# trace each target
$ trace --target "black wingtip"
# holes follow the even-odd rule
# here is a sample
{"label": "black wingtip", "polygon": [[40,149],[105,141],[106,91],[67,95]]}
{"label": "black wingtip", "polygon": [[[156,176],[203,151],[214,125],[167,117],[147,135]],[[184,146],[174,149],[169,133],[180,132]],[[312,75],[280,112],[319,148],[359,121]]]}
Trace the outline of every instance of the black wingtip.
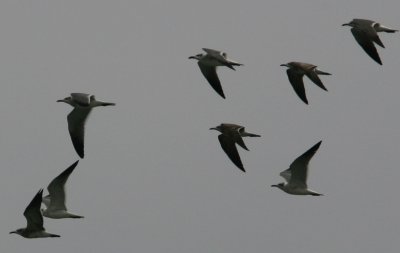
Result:
{"label": "black wingtip", "polygon": [[322,140],[319,141],[319,142],[314,145],[311,149],[318,149],[320,146],[322,142]]}

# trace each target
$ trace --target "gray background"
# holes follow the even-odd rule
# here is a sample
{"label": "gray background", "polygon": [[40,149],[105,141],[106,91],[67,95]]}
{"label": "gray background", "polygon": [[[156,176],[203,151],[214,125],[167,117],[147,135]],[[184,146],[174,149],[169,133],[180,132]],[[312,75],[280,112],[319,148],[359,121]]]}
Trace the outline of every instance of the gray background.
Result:
{"label": "gray background", "polygon": [[[357,45],[348,28],[340,26],[354,18],[369,18],[394,28],[400,28],[399,1],[346,0],[328,1],[219,1],[213,0],[191,1],[184,0],[156,1],[19,1],[12,0],[0,2],[0,113],[1,117],[0,146],[1,169],[0,184],[1,214],[0,252],[139,252],[143,253],[266,252],[326,253],[349,252],[397,252],[400,232],[398,181],[400,174],[398,163],[400,147],[399,95],[400,33],[379,35],[387,49],[377,48],[384,64],[380,67]],[[116,107],[95,108],[87,122],[86,155],[68,181],[68,207],[71,212],[86,216],[81,220],[44,220],[47,231],[60,234],[62,238],[29,240],[7,233],[25,225],[24,210],[37,191],[77,159],[67,129],[66,117],[72,107],[55,101],[67,96],[72,92],[94,93],[98,99],[117,103]],[[325,197],[292,196],[269,186],[283,181],[279,175],[295,158],[320,140],[324,141],[310,165],[309,186]],[[224,50],[233,59],[246,64],[235,71],[220,67],[219,73],[227,99],[223,100],[213,91],[200,72],[196,63],[187,57],[201,52],[202,47]],[[220,147],[216,132],[207,130],[222,122],[243,124],[248,131],[261,134],[262,138],[244,139],[251,152],[239,150],[248,173],[243,173],[230,162]],[[293,60],[313,63],[334,75],[321,77],[329,92],[325,92],[306,79],[305,84],[310,106],[303,104],[293,91],[282,64]]]}

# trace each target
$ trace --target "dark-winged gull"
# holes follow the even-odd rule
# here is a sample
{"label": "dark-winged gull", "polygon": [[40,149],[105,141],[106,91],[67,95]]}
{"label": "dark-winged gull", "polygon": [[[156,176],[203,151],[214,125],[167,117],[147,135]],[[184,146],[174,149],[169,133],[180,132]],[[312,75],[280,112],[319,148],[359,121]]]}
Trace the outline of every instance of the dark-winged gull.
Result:
{"label": "dark-winged gull", "polygon": [[50,218],[56,219],[65,218],[83,218],[85,217],[73,214],[68,212],[65,204],[66,200],[65,188],[65,184],[68,179],[70,175],[78,164],[79,160],[78,160],[65,170],[59,175],[51,181],[47,188],[50,194],[45,197],[43,197],[42,202],[48,207],[42,211],[43,216]]}
{"label": "dark-winged gull", "polygon": [[379,64],[382,65],[382,62],[375,46],[374,42],[383,48],[385,48],[383,44],[378,35],[378,31],[379,32],[393,33],[399,31],[394,29],[386,27],[374,21],[365,19],[354,19],[350,22],[342,25],[343,26],[348,26],[352,27],[351,30],[352,33],[357,42],[370,57]]}
{"label": "dark-winged gull", "polygon": [[203,48],[206,54],[198,54],[194,56],[190,56],[189,59],[194,59],[198,60],[198,64],[202,73],[212,87],[221,97],[225,98],[225,96],[219,79],[217,73],[216,68],[219,66],[225,66],[233,70],[235,70],[234,66],[240,66],[244,64],[242,64],[227,58],[227,53],[211,49]]}
{"label": "dark-winged gull", "polygon": [[47,233],[43,226],[43,217],[40,208],[42,201],[42,195],[43,189],[41,189],[35,196],[30,203],[26,208],[24,212],[24,216],[26,217],[27,223],[26,228],[21,228],[9,233],[11,234],[13,233],[18,234],[26,238],[33,238],[56,237],[60,237],[59,235]]}
{"label": "dark-winged gull", "polygon": [[289,194],[296,195],[308,195],[319,196],[324,195],[316,192],[309,189],[307,185],[308,167],[309,162],[318,149],[322,141],[320,141],[303,154],[294,160],[290,166],[287,170],[281,172],[280,174],[288,183],[280,183],[276,185],[271,185],[271,187],[276,187]]}
{"label": "dark-winged gull", "polygon": [[114,106],[115,103],[102,102],[96,100],[94,95],[92,95],[81,93],[71,93],[71,96],[57,101],[58,102],[64,102],[74,107],[74,109],[69,113],[67,118],[68,122],[68,127],[71,139],[74,147],[78,155],[82,158],[84,158],[84,138],[85,122],[89,114],[94,107],[101,106]]}
{"label": "dark-winged gull", "polygon": [[309,104],[306,96],[305,89],[303,81],[303,76],[306,75],[311,81],[324,90],[327,91],[326,87],[323,84],[318,75],[331,75],[330,73],[324,72],[318,69],[316,65],[300,62],[290,62],[286,64],[281,64],[280,66],[288,67],[287,72],[288,77],[291,84],[294,90],[299,97],[304,103]]}
{"label": "dark-winged gull", "polygon": [[223,123],[216,127],[210,128],[210,130],[216,130],[222,133],[218,137],[221,146],[224,151],[233,163],[241,170],[245,173],[245,170],[241,160],[237,149],[235,144],[239,145],[244,149],[248,151],[249,150],[246,146],[242,138],[243,137],[262,137],[259,135],[245,132],[245,127],[239,125],[226,123]]}

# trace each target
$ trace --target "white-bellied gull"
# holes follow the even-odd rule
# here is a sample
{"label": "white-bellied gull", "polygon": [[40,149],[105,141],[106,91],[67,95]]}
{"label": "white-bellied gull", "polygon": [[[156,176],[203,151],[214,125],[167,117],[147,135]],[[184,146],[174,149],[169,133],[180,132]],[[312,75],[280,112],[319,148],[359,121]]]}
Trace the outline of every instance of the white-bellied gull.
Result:
{"label": "white-bellied gull", "polygon": [[9,233],[11,234],[13,233],[18,234],[26,238],[33,238],[56,237],[60,237],[59,235],[47,233],[43,226],[43,217],[40,208],[42,201],[42,195],[43,189],[41,189],[35,196],[30,203],[26,208],[24,212],[24,216],[26,217],[27,223],[26,228],[21,228]]}
{"label": "white-bellied gull", "polygon": [[276,185],[271,185],[272,187],[276,187],[289,194],[296,195],[308,195],[319,196],[324,195],[316,192],[309,189],[307,185],[308,167],[309,162],[318,149],[322,141],[320,141],[303,154],[293,161],[289,168],[279,174],[288,182],[286,183],[280,183]]}
{"label": "white-bellied gull", "polygon": [[83,218],[85,217],[73,214],[68,212],[65,204],[66,200],[65,187],[66,182],[73,171],[77,165],[79,161],[78,160],[66,169],[59,175],[51,181],[47,188],[50,194],[42,198],[42,202],[48,207],[42,211],[43,216],[50,218],[56,219],[65,218]]}
{"label": "white-bellied gull", "polygon": [[57,101],[58,102],[64,102],[74,107],[74,109],[69,113],[67,118],[68,122],[68,127],[71,139],[74,147],[78,155],[82,158],[84,158],[84,140],[85,122],[89,114],[94,107],[103,106],[114,106],[115,103],[102,102],[96,100],[94,95],[92,95],[81,93],[71,93],[71,96]]}
{"label": "white-bellied gull", "polygon": [[212,87],[221,97],[225,98],[225,96],[219,79],[217,73],[216,68],[219,66],[225,66],[233,70],[235,70],[234,66],[240,66],[244,64],[242,64],[227,58],[227,53],[211,49],[203,48],[206,54],[198,54],[194,56],[190,56],[189,59],[194,59],[198,60],[198,64],[202,73]]}

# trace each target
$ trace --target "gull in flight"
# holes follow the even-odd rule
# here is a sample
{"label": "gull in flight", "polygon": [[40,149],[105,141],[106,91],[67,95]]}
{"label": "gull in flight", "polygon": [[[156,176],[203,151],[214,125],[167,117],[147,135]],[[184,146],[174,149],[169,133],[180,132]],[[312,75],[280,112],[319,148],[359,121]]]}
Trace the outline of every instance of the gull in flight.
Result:
{"label": "gull in flight", "polygon": [[114,106],[115,103],[102,102],[96,100],[94,95],[92,95],[81,93],[71,93],[71,96],[57,101],[58,102],[65,102],[75,108],[69,113],[67,118],[68,122],[68,127],[71,139],[74,147],[78,155],[82,158],[84,158],[84,138],[85,122],[87,118],[93,107],[102,106]]}
{"label": "gull in flight", "polygon": [[374,42],[380,46],[380,47],[385,48],[383,44],[378,35],[378,32],[394,33],[398,31],[394,29],[386,27],[376,22],[371,20],[361,19],[354,19],[350,22],[342,25],[343,26],[348,26],[352,27],[351,30],[352,33],[357,42],[370,57],[379,64],[382,65],[382,62],[375,46]]}
{"label": "gull in flight", "polygon": [[237,149],[235,144],[237,144],[247,151],[250,150],[246,146],[242,138],[243,137],[262,137],[259,135],[245,132],[245,127],[239,125],[233,124],[223,123],[216,127],[210,128],[210,130],[216,130],[222,133],[218,137],[221,146],[224,151],[233,163],[241,170],[245,173],[245,170],[241,160]]}
{"label": "gull in flight", "polygon": [[49,195],[43,197],[42,202],[46,205],[47,209],[43,210],[42,211],[43,216],[50,218],[56,219],[65,218],[83,218],[85,217],[73,214],[67,212],[67,209],[65,203],[66,198],[65,189],[65,184],[68,179],[70,175],[78,164],[79,160],[78,160],[65,170],[58,176],[52,180],[48,187]]}
{"label": "gull in flight", "polygon": [[310,160],[318,149],[322,141],[320,141],[303,154],[294,160],[290,166],[290,168],[280,173],[280,174],[288,183],[280,183],[276,185],[271,185],[271,187],[276,187],[289,194],[296,195],[308,195],[319,196],[324,195],[308,189],[307,183],[308,165]]}
{"label": "gull in flight", "polygon": [[212,87],[221,97],[225,98],[225,96],[219,79],[216,70],[217,66],[225,66],[233,70],[235,70],[234,66],[240,66],[244,64],[242,64],[227,58],[227,53],[211,49],[203,48],[206,54],[198,54],[194,56],[190,56],[189,59],[194,59],[198,60],[198,64],[202,73]]}
{"label": "gull in flight", "polygon": [[11,234],[13,233],[18,234],[26,238],[33,238],[56,237],[60,237],[59,235],[47,233],[43,226],[43,217],[40,208],[42,200],[42,195],[43,189],[41,189],[35,196],[27,207],[24,212],[24,216],[26,217],[27,223],[26,228],[21,228],[9,233]]}
{"label": "gull in flight", "polygon": [[288,77],[291,84],[294,90],[299,97],[304,103],[309,104],[306,96],[305,89],[303,81],[303,76],[306,75],[311,81],[324,90],[327,91],[327,90],[318,76],[319,75],[331,75],[330,73],[324,72],[318,69],[317,70],[317,66],[311,64],[299,62],[290,62],[286,64],[281,64],[280,66],[288,67],[287,72]]}

